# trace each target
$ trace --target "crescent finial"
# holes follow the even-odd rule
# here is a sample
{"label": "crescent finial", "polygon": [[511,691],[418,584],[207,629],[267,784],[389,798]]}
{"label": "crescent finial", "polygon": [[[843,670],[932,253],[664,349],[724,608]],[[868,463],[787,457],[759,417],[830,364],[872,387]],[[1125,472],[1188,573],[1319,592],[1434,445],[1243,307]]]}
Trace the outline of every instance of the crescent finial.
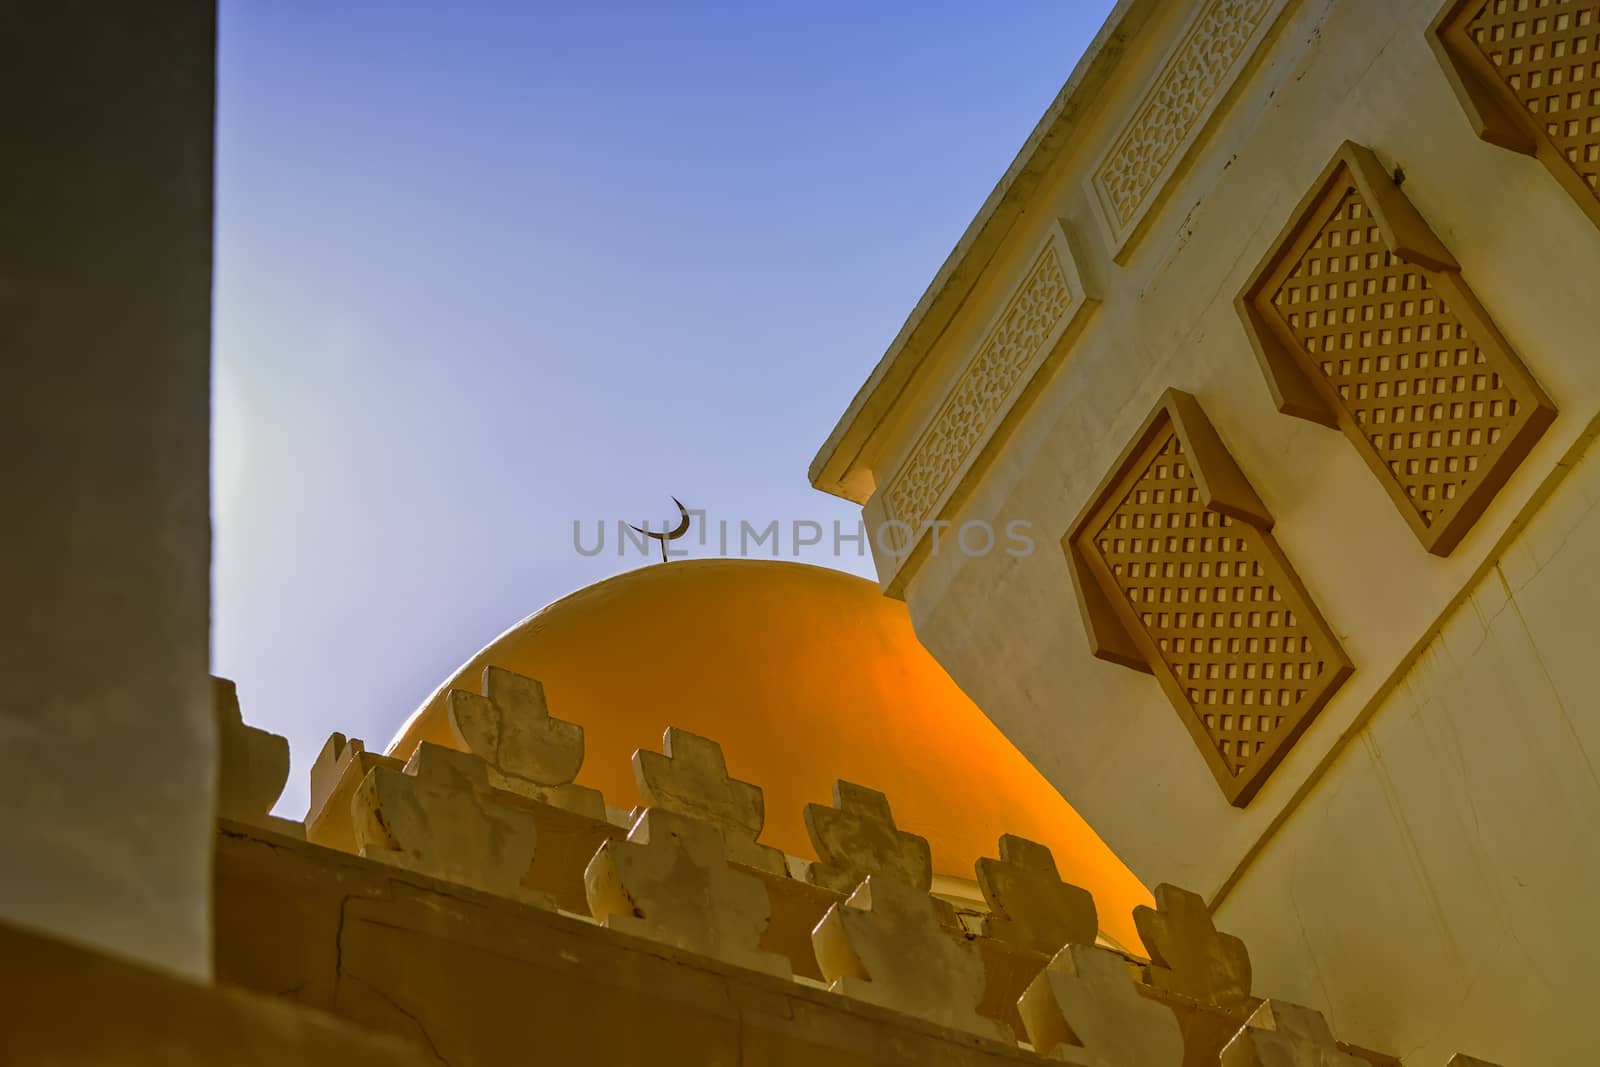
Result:
{"label": "crescent finial", "polygon": [[653,532],[645,528],[629,523],[630,528],[650,539],[654,539],[660,542],[663,562],[667,562],[667,543],[682,537],[687,533],[691,524],[690,515],[683,503],[675,497],[671,498],[680,511],[680,521],[673,529],[661,532]]}

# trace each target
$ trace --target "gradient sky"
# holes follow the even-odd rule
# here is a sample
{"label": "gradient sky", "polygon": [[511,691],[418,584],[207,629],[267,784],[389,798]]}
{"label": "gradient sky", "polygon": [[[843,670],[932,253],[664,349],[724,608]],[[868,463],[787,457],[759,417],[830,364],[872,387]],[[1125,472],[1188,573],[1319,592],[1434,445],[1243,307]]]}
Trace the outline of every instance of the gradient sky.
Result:
{"label": "gradient sky", "polygon": [[[333,729],[382,748],[402,721],[458,665],[511,624],[570,591],[648,560],[615,554],[615,521],[666,520],[672,494],[718,518],[785,525],[800,519],[855,528],[859,510],[808,487],[806,466],[1109,12],[1110,0],[985,3],[409,3],[224,0],[221,21],[218,128],[214,444],[215,561],[213,671],[236,680],[247,721],[290,737],[294,767],[278,811],[298,818],[306,810],[308,765]],[[870,576],[871,559],[829,539],[800,558]],[[586,559],[572,547],[575,519],[591,546],[597,520],[609,525],[605,553]]]}

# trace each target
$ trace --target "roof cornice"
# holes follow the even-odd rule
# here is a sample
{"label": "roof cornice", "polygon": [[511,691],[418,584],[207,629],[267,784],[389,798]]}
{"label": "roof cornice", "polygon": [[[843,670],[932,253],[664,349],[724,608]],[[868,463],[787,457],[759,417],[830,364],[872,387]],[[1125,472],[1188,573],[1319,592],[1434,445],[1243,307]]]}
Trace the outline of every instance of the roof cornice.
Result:
{"label": "roof cornice", "polygon": [[970,293],[973,286],[1029,204],[1083,120],[1090,115],[1097,99],[1096,91],[1110,79],[1133,37],[1160,5],[1162,0],[1119,0],[1066,81],[968,227],[905,322],[810,464],[809,480],[816,489],[863,504],[873,491],[859,461],[873,431],[884,419]]}

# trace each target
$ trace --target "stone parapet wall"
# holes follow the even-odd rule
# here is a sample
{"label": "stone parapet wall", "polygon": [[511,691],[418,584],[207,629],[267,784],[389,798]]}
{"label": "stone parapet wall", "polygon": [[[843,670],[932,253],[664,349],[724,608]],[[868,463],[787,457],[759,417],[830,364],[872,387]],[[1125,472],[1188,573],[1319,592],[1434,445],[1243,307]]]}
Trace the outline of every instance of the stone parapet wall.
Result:
{"label": "stone parapet wall", "polygon": [[[658,1035],[686,1062],[714,1062],[727,1039],[730,1056],[859,1057],[862,1063],[992,1063],[1046,1055],[1110,1067],[1235,1067],[1277,1043],[1349,1064],[1394,1065],[1395,1058],[1341,1043],[1316,1011],[1256,997],[1245,943],[1216,928],[1201,897],[1165,884],[1131,916],[1149,959],[1097,944],[1098,915],[1090,893],[1062,881],[1047,847],[1009,834],[974,868],[981,907],[936,895],[927,840],[897,828],[886,795],[840,780],[831,805],[809,805],[804,821],[819,859],[803,863],[759,843],[765,815],[761,788],[730,777],[716,741],[669,728],[660,752],[635,751],[632,762],[644,806],[625,816],[608,811],[599,793],[572,785],[584,761],[582,728],[553,716],[537,681],[489,666],[480,693],[449,692],[450,727],[467,752],[422,741],[409,760],[366,759],[361,743],[334,734],[313,770],[311,830],[267,813],[284,778],[278,740],[245,724],[227,683],[216,688],[231,816],[221,820],[216,874],[217,970],[226,981],[280,994],[418,1044],[448,1063],[507,1063],[533,1024],[542,1050],[560,1057],[585,1046],[617,1063],[637,1062]],[[616,1013],[629,1025],[605,1028],[600,1018]]]}

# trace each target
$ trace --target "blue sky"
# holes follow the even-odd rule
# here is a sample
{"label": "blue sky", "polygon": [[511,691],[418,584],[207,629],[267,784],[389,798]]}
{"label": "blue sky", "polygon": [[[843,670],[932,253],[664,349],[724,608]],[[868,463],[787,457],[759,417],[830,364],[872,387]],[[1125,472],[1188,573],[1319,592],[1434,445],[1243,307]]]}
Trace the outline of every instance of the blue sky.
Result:
{"label": "blue sky", "polygon": [[[674,494],[718,519],[856,525],[858,509],[809,488],[806,466],[1100,25],[1111,0],[944,3],[405,3],[224,0],[220,29],[214,415],[214,672],[237,680],[247,720],[289,736],[295,765],[279,811],[305,812],[308,764],[332,729],[379,747],[442,678],[504,628],[560,595],[648,560],[615,554],[615,520],[665,520]],[[870,575],[870,559],[828,538],[800,558]],[[587,558],[573,548],[574,521],[592,547],[598,520],[611,524],[605,553]]]}

